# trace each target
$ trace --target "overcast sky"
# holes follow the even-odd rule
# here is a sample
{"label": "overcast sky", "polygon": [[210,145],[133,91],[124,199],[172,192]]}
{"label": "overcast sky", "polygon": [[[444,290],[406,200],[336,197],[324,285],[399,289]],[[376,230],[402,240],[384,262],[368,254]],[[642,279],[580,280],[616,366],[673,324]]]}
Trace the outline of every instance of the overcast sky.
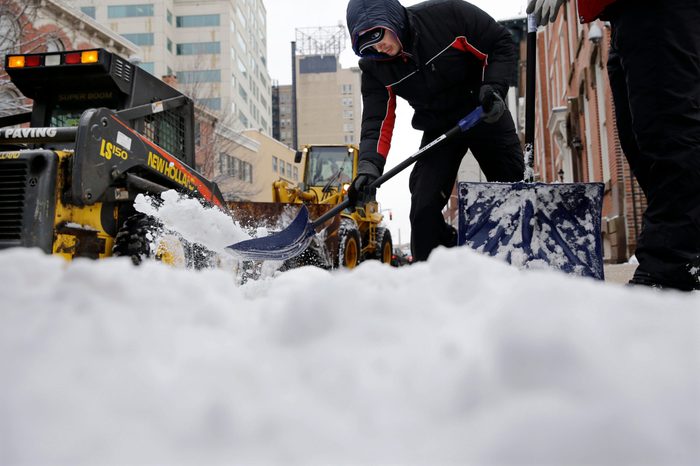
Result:
{"label": "overcast sky", "polygon": [[[346,0],[308,0],[302,3],[288,0],[263,0],[267,11],[268,41],[268,66],[271,79],[283,84],[291,84],[291,43],[295,38],[295,28],[326,27],[340,24],[345,25]],[[410,194],[407,187],[410,168],[386,183],[377,193],[382,209],[391,209],[393,213],[393,220],[386,219],[388,225],[391,230],[395,244],[408,242],[410,233],[408,218],[410,203]],[[392,146],[387,163],[387,169],[416,152],[419,147],[421,133],[411,128],[410,123],[412,111],[403,100],[399,99],[397,111],[397,118]],[[498,20],[512,18],[525,14],[526,0],[473,0],[471,3],[481,8]],[[358,60],[350,48],[349,36],[347,36],[346,50],[341,54],[341,65],[346,68],[356,66]],[[416,0],[402,0],[402,5],[409,6],[420,2]]]}

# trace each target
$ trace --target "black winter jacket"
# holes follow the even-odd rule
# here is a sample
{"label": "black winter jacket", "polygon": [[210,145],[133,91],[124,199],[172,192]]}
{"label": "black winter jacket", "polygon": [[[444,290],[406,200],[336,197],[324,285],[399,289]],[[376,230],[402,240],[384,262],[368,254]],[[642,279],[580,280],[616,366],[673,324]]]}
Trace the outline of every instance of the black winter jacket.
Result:
{"label": "black winter jacket", "polygon": [[403,52],[394,58],[377,54],[360,58],[359,64],[362,74],[363,111],[360,150],[360,159],[370,161],[382,171],[390,148],[395,119],[396,96],[406,99],[415,111],[412,122],[413,127],[419,130],[447,130],[478,105],[479,88],[483,84],[493,84],[504,97],[516,67],[515,45],[509,31],[476,6],[461,0],[431,0],[405,8],[396,0],[350,0],[347,10],[347,22],[354,50],[359,56],[357,42],[360,34],[374,27],[384,27],[394,32],[402,44]]}

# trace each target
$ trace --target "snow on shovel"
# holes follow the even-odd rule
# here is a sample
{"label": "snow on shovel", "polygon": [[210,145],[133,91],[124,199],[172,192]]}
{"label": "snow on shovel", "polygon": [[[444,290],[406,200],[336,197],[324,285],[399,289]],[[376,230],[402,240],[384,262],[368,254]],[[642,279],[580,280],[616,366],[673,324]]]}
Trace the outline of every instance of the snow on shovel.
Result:
{"label": "snow on shovel", "polygon": [[[276,233],[264,237],[247,240],[227,246],[226,250],[241,260],[270,260],[283,261],[296,256],[304,251],[308,246],[316,232],[317,228],[343,210],[351,206],[350,200],[346,199],[342,202],[312,222],[309,221],[309,215],[307,207],[302,205],[298,215],[286,228]],[[417,161],[426,151],[439,143],[471,128],[481,121],[483,114],[483,107],[478,107],[461,120],[452,128],[382,175],[369,185],[369,189],[375,189],[400,172]]]}

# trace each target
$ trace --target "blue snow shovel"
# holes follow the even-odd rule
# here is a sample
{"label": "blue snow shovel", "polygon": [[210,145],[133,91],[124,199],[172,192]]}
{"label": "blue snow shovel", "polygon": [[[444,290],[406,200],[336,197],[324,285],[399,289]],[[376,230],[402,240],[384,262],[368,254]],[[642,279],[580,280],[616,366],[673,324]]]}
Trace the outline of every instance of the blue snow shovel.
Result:
{"label": "blue snow shovel", "polygon": [[[272,260],[283,261],[296,256],[306,249],[316,233],[316,229],[345,209],[351,206],[351,200],[347,199],[310,223],[309,214],[306,206],[302,206],[297,216],[285,229],[267,236],[243,241],[227,246],[227,250],[237,258],[243,260]],[[368,189],[375,189],[400,172],[417,161],[426,151],[439,143],[471,128],[481,121],[483,114],[483,107],[478,107],[461,120],[452,128],[382,175],[369,185]]]}
{"label": "blue snow shovel", "polygon": [[467,245],[480,252],[503,259],[520,268],[552,268],[577,275],[603,279],[603,263],[601,237],[602,198],[604,190],[603,183],[567,183],[555,184],[533,183],[534,135],[535,58],[536,50],[536,23],[531,15],[528,20],[525,155],[527,168],[524,181],[516,183],[484,183],[464,182],[458,183],[459,216],[458,244]]}

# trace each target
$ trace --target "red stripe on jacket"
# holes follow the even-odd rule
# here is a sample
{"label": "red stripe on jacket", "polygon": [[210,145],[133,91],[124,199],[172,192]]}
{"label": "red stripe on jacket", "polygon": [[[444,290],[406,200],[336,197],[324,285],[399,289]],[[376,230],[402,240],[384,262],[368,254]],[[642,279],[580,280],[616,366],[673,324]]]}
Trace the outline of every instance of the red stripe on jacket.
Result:
{"label": "red stripe on jacket", "polygon": [[387,86],[387,90],[389,95],[385,116],[382,122],[377,147],[377,152],[386,159],[390,150],[393,131],[395,123],[396,96],[391,86]]}
{"label": "red stripe on jacket", "polygon": [[465,36],[458,36],[451,45],[451,46],[461,51],[471,53],[481,60],[486,62],[488,55],[480,51],[475,47],[471,44],[468,41]]}
{"label": "red stripe on jacket", "polygon": [[465,36],[460,36],[455,39],[451,45],[454,48],[463,52],[470,53],[476,57],[483,62],[482,80],[486,68],[488,64],[488,55],[482,52],[472,45],[468,41]]}

